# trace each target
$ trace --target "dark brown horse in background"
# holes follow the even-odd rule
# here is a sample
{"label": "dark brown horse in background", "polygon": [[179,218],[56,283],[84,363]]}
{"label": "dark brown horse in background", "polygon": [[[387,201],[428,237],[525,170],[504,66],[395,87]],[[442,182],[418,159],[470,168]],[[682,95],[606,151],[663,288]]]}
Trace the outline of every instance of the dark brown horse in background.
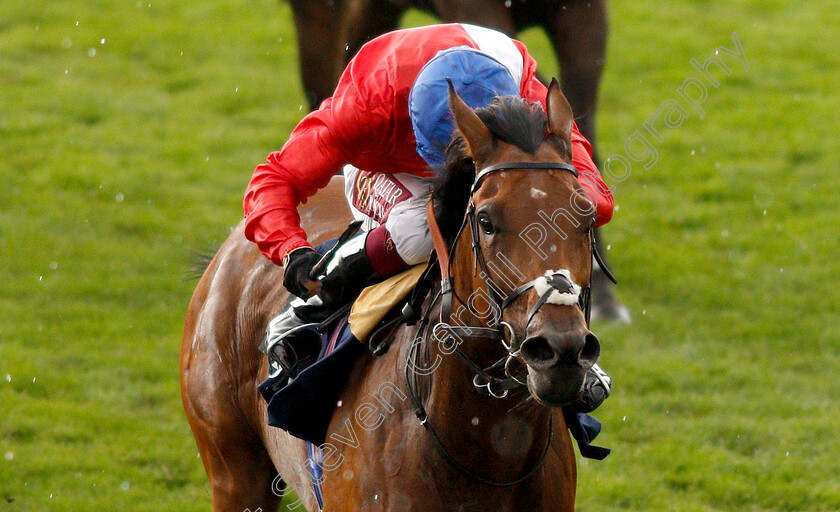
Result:
{"label": "dark brown horse in background", "polygon": [[[604,63],[607,32],[606,0],[313,0],[290,0],[293,9],[299,46],[301,75],[310,110],[316,109],[321,102],[332,94],[346,64],[365,42],[386,32],[396,29],[404,12],[413,7],[431,13],[445,22],[465,22],[496,29],[510,36],[532,26],[541,27],[547,35],[555,51],[561,71],[563,91],[577,117],[576,121],[581,132],[596,149],[595,114],[598,88]],[[608,279],[598,270],[593,277],[593,294],[596,298],[592,316],[608,320],[629,321],[628,311],[614,298]],[[605,247],[596,229],[599,245]]]}
{"label": "dark brown horse in background", "polygon": [[[527,289],[503,310],[503,317],[521,343],[518,369],[527,369],[527,387],[518,387],[501,400],[476,392],[471,369],[450,350],[452,338],[437,342],[428,336],[417,337],[417,327],[399,327],[387,354],[374,358],[365,351],[350,373],[331,421],[324,451],[324,511],[520,511],[573,511],[576,481],[575,454],[559,406],[573,402],[600,349],[578,305],[540,304],[536,289]],[[555,81],[548,91],[548,138],[544,114],[518,101],[504,108],[479,110],[480,115],[500,118],[493,131],[452,92],[449,98],[462,139],[450,149],[446,179],[435,191],[436,214],[450,249],[453,303],[460,325],[487,326],[484,308],[472,296],[489,285],[475,271],[479,257],[487,263],[501,254],[529,280],[551,269],[567,269],[571,280],[585,288],[589,282],[592,257],[589,233],[595,213],[574,175],[561,167],[570,161],[571,110]],[[307,454],[304,442],[267,425],[266,407],[256,389],[267,373],[266,359],[258,350],[265,326],[289,298],[281,283],[281,271],[244,238],[241,223],[218,251],[199,282],[187,312],[181,352],[181,381],[184,406],[211,484],[214,511],[274,510],[284,489],[295,491],[310,512],[318,508],[305,472]],[[338,176],[301,211],[305,228],[315,243],[335,236],[349,221],[349,211],[337,212],[335,205],[344,201],[342,178]],[[543,262],[517,237],[539,211],[567,210],[575,200],[575,215],[557,216],[556,226],[568,235]],[[464,336],[457,348],[483,368],[509,354],[499,339]],[[418,418],[412,396],[423,406],[438,438],[427,433]],[[434,291],[425,302],[433,326],[442,309]],[[473,186],[476,170],[502,162],[507,170],[488,174]],[[470,201],[477,220],[458,229]],[[497,285],[505,280],[490,271]],[[490,485],[482,479],[509,486]]]}

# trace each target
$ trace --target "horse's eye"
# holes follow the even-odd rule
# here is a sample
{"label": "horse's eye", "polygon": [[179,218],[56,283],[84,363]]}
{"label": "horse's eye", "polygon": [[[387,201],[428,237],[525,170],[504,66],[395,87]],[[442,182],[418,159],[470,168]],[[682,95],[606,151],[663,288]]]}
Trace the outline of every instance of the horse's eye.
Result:
{"label": "horse's eye", "polygon": [[494,233],[495,229],[492,223],[487,215],[483,213],[479,213],[477,219],[478,217],[478,222],[483,232],[488,235],[492,235]]}

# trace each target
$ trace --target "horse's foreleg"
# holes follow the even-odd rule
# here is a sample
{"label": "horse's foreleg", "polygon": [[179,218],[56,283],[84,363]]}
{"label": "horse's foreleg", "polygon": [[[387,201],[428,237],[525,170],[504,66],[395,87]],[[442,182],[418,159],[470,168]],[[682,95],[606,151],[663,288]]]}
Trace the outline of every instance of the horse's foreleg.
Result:
{"label": "horse's foreleg", "polygon": [[243,418],[239,422],[232,416],[221,421],[217,418],[199,418],[188,411],[188,416],[199,450],[202,461],[211,484],[213,508],[215,512],[229,511],[260,510],[267,512],[276,510],[279,503],[283,484],[277,478],[277,472],[266,450],[257,436],[249,430]]}
{"label": "horse's foreleg", "polygon": [[[186,415],[194,435],[212,490],[213,509],[217,512],[226,511],[262,510],[266,512],[275,510],[280,499],[271,487],[277,472],[261,439],[236,402],[236,389],[231,372],[231,364],[222,362],[220,344],[197,333],[204,332],[207,325],[192,326],[194,308],[191,306],[183,345],[181,367],[182,399]],[[210,318],[212,311],[204,311],[203,318]],[[222,333],[228,330],[217,325]]]}

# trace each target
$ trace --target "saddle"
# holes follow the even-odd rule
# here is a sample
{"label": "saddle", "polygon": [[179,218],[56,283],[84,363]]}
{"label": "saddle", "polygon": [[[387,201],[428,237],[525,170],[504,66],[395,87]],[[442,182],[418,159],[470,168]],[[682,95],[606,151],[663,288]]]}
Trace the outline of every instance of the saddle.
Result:
{"label": "saddle", "polygon": [[270,360],[269,377],[257,387],[268,404],[268,421],[271,426],[279,427],[293,435],[317,445],[322,445],[326,438],[326,431],[340,393],[353,366],[365,348],[364,342],[375,356],[384,354],[391,342],[392,334],[405,320],[402,310],[407,298],[414,292],[427,269],[427,264],[421,264],[364,289],[348,311],[344,308],[320,324],[307,327],[319,339],[320,347],[317,358],[301,371],[295,379],[288,383],[279,366]]}

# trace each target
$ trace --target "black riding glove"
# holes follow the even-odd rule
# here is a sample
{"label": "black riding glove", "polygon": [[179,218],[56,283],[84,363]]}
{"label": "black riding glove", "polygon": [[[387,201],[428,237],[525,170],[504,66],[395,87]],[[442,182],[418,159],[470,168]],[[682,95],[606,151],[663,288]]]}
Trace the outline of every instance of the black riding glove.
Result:
{"label": "black riding glove", "polygon": [[355,299],[361,290],[379,277],[371,265],[364,250],[357,252],[343,257],[335,268],[328,272],[321,280],[322,288],[320,294],[325,303],[341,305]]}
{"label": "black riding glove", "polygon": [[284,264],[285,270],[283,279],[283,283],[286,289],[295,295],[302,298],[306,298],[310,293],[303,283],[307,281],[311,281],[310,272],[315,265],[320,260],[321,256],[311,248],[297,249],[288,254],[284,260]]}

